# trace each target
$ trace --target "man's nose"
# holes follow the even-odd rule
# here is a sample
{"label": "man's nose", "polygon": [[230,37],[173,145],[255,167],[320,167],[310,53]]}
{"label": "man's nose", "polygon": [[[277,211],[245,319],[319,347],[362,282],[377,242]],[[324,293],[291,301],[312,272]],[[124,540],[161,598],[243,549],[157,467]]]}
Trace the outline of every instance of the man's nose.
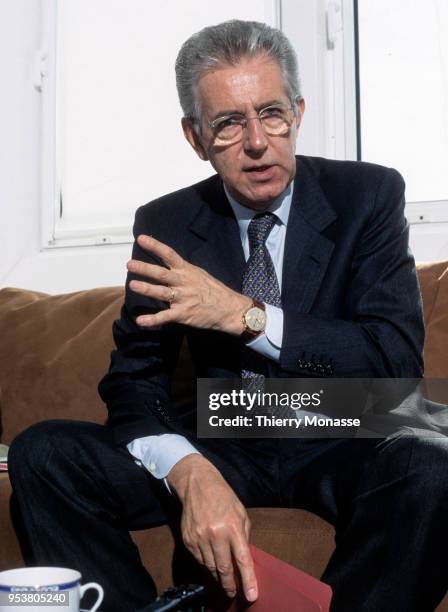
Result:
{"label": "man's nose", "polygon": [[244,131],[244,148],[249,151],[260,152],[264,151],[267,147],[268,143],[266,135],[262,126],[261,122],[257,116],[248,118],[245,130]]}

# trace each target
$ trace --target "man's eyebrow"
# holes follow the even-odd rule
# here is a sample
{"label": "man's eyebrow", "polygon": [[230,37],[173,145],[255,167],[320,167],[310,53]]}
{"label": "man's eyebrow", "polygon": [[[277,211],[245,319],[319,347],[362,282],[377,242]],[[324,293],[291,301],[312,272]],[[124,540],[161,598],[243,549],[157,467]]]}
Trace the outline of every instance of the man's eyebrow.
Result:
{"label": "man's eyebrow", "polygon": [[[221,117],[232,115],[237,115],[244,116],[245,113],[240,110],[232,109],[226,109],[228,110],[223,110],[216,113],[211,120],[211,122]],[[255,110],[258,112],[263,109],[273,105],[280,104],[285,104],[285,102],[277,98],[276,99],[272,99],[264,102],[255,106]]]}
{"label": "man's eyebrow", "polygon": [[276,99],[272,99],[267,101],[260,105],[258,105],[254,108],[259,112],[261,110],[270,106],[281,104],[284,105],[288,104],[290,102],[286,102],[277,98]]}
{"label": "man's eyebrow", "polygon": [[223,117],[231,115],[239,115],[243,116],[245,114],[241,111],[239,111],[235,109],[228,109],[230,110],[225,110],[219,111],[213,115],[211,121],[213,121],[221,117]]}

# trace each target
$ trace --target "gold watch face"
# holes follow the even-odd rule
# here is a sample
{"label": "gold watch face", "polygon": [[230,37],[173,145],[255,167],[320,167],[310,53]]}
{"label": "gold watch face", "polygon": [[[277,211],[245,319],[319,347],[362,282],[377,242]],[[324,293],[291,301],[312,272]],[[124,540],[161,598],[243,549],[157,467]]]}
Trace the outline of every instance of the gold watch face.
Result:
{"label": "gold watch face", "polygon": [[266,312],[262,309],[258,307],[252,307],[246,312],[245,317],[245,322],[248,328],[252,331],[257,332],[264,331],[266,324]]}

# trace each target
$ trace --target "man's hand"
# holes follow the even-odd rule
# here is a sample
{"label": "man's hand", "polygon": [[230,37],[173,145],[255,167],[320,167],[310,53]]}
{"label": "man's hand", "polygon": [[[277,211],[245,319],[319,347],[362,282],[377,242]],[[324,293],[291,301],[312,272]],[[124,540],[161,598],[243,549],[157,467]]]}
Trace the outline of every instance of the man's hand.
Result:
{"label": "man's hand", "polygon": [[152,279],[158,284],[132,280],[129,285],[130,289],[136,293],[170,303],[170,308],[151,315],[141,315],[136,320],[137,324],[146,327],[157,326],[175,322],[198,328],[214,329],[239,336],[243,331],[242,314],[253,304],[250,298],[234,291],[200,268],[187,262],[172,248],[149,236],[141,235],[137,239],[138,244],[144,249],[159,257],[167,267],[145,263],[137,260],[129,260],[127,267],[130,272]]}
{"label": "man's hand", "polygon": [[187,548],[201,564],[205,565],[220,582],[229,597],[234,597],[238,589],[234,573],[234,561],[237,566],[245,596],[248,601],[255,601],[258,595],[258,591],[252,558],[248,544],[250,529],[250,523],[245,508],[216,468],[201,455],[192,454],[183,458],[172,468],[167,477],[169,483],[176,491],[183,505],[181,525],[183,540]]}

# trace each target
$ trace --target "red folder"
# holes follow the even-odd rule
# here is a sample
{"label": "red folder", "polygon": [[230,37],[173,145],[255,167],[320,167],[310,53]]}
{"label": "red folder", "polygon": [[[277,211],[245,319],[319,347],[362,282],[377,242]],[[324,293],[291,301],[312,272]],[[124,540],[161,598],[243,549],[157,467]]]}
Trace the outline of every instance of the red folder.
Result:
{"label": "red folder", "polygon": [[258,583],[259,595],[257,601],[252,604],[235,600],[228,610],[230,612],[238,612],[242,610],[250,610],[250,612],[296,612],[328,612],[332,596],[332,591],[330,586],[254,546],[250,545]]}

